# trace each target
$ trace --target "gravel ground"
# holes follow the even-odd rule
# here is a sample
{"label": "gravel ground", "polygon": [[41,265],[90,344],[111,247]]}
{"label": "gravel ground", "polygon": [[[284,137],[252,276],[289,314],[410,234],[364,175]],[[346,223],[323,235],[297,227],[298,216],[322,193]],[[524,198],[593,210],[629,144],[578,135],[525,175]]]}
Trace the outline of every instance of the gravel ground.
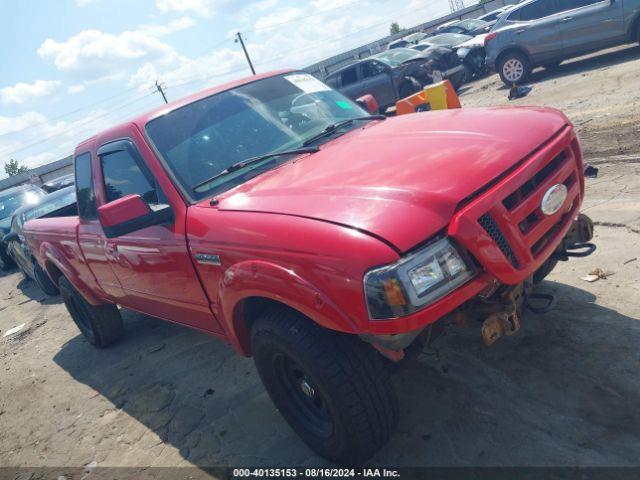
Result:
{"label": "gravel ground", "polygon": [[[387,447],[371,461],[371,465],[420,466],[505,466],[640,465],[640,378],[637,373],[640,360],[640,256],[640,154],[637,140],[640,133],[639,49],[626,47],[564,64],[553,72],[535,72],[533,90],[527,97],[511,102],[496,76],[477,81],[462,92],[462,105],[548,105],[563,109],[576,125],[588,162],[600,168],[598,178],[588,180],[585,210],[596,221],[598,250],[593,256],[560,265],[540,288],[557,294],[558,306],[546,315],[525,315],[521,332],[485,349],[476,330],[452,329],[396,375],[402,411],[398,432]],[[80,467],[84,465],[146,467],[152,466],[277,465],[321,465],[325,463],[302,444],[275,410],[262,387],[251,360],[236,356],[230,347],[203,334],[125,311],[126,338],[112,348],[98,352],[83,340],[58,298],[49,299],[17,272],[0,276],[0,334],[24,322],[24,331],[0,340],[0,466]],[[596,266],[614,275],[591,284],[579,279]]]}

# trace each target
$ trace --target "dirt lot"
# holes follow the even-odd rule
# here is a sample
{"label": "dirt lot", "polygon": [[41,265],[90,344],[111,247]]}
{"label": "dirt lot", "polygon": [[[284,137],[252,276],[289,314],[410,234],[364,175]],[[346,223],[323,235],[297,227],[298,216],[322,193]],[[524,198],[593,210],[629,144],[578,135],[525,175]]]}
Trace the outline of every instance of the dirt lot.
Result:
{"label": "dirt lot", "polygon": [[[561,265],[540,288],[556,293],[560,302],[549,315],[526,315],[521,332],[487,349],[481,343],[476,330],[452,330],[397,376],[402,412],[399,430],[389,445],[371,461],[371,465],[505,466],[640,465],[640,375],[640,242],[640,88],[640,48],[613,49],[606,54],[570,62],[554,72],[536,72],[533,91],[525,98],[510,102],[496,75],[475,83],[462,94],[463,105],[550,105],[564,110],[577,126],[588,161],[600,169],[598,177],[587,181],[586,212],[596,220],[598,251],[592,256]],[[0,277],[0,333],[25,322],[24,332],[0,340],[0,466],[80,466],[96,462],[98,466],[320,465],[325,463],[301,443],[273,407],[259,381],[251,360],[237,357],[231,348],[202,334],[124,311],[127,337],[113,348],[98,352],[83,340],[58,299],[49,299],[17,272]],[[614,275],[591,284],[580,279],[596,266]]]}

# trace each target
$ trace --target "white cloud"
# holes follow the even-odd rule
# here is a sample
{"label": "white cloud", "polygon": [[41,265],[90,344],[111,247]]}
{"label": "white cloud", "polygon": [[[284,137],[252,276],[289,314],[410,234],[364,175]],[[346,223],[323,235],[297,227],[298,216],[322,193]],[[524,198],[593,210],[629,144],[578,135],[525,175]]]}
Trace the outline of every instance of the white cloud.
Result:
{"label": "white cloud", "polygon": [[174,20],[165,25],[152,24],[150,25],[142,25],[136,29],[138,31],[155,37],[159,37],[187,29],[192,27],[196,24],[195,20],[186,16]]}
{"label": "white cloud", "polygon": [[85,85],[81,84],[78,84],[74,85],[70,85],[67,89],[67,93],[70,94],[75,94],[83,92],[86,88]]}
{"label": "white cloud", "polygon": [[279,9],[259,18],[255,23],[254,29],[258,30],[262,30],[297,19],[303,17],[305,12],[302,8],[288,7]]}
{"label": "white cloud", "polygon": [[[59,70],[89,76],[115,75],[146,60],[158,60],[165,64],[175,60],[178,55],[173,47],[164,43],[154,35],[150,34],[151,26],[147,26],[139,30],[125,31],[117,35],[100,31],[95,29],[83,31],[63,42],[47,39],[37,51],[38,55],[45,60],[52,62]],[[184,27],[187,22],[182,21],[180,26]]]}
{"label": "white cloud", "polygon": [[210,0],[156,0],[156,6],[161,13],[178,12],[182,13],[191,12],[200,16],[205,17],[211,16],[213,12]]}
{"label": "white cloud", "polygon": [[32,112],[27,112],[18,116],[11,117],[5,116],[0,116],[0,135],[5,135],[13,132],[17,132],[34,125],[46,122],[46,117],[40,113],[31,111]]}
{"label": "white cloud", "polygon": [[20,82],[12,86],[8,86],[0,89],[0,97],[3,103],[7,104],[11,103],[18,104],[23,103],[32,99],[49,95],[58,90],[62,83],[61,81],[41,80],[37,80],[32,84]]}

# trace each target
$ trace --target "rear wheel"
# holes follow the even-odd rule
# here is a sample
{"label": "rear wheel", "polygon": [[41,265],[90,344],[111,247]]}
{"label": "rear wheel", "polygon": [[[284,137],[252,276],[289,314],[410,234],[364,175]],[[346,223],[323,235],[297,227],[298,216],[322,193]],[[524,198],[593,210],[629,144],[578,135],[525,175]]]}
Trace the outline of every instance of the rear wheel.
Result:
{"label": "rear wheel", "polygon": [[107,304],[96,306],[89,304],[65,277],[61,277],[59,283],[59,289],[63,300],[74,322],[90,344],[100,348],[104,348],[113,343],[121,337],[123,333],[123,323],[119,312],[116,306]]}
{"label": "rear wheel", "polygon": [[516,52],[510,52],[501,57],[498,67],[498,72],[503,82],[508,86],[525,82],[531,73],[531,66],[527,58],[523,54]]}
{"label": "rear wheel", "polygon": [[34,266],[34,274],[35,280],[38,285],[42,291],[46,294],[50,296],[56,296],[60,293],[57,287],[53,282],[45,271],[41,268],[39,264],[35,263]]}
{"label": "rear wheel", "polygon": [[263,314],[252,327],[252,352],[257,369],[264,384],[275,405],[297,434],[319,455],[342,464],[358,464],[369,458],[387,442],[395,429],[398,417],[398,404],[388,368],[379,354],[358,339],[321,328],[299,313],[285,309],[272,309]]}

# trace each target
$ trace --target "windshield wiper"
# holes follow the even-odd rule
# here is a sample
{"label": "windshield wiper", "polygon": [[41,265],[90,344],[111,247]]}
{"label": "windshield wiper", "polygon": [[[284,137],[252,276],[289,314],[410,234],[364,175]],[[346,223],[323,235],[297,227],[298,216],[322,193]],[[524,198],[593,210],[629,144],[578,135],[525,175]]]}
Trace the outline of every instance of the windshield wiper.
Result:
{"label": "windshield wiper", "polygon": [[192,190],[196,190],[200,187],[209,183],[216,179],[255,163],[260,162],[269,158],[287,155],[291,155],[309,153],[314,153],[320,150],[318,146],[308,146],[304,145],[300,148],[273,152],[262,155],[249,158],[233,164],[215,175],[199,183],[192,187]]}
{"label": "windshield wiper", "polygon": [[317,134],[304,141],[302,145],[306,147],[319,139],[331,134],[342,127],[350,124],[356,121],[379,120],[385,120],[387,117],[384,115],[370,115],[368,116],[351,118],[343,121],[328,125],[324,130]]}

